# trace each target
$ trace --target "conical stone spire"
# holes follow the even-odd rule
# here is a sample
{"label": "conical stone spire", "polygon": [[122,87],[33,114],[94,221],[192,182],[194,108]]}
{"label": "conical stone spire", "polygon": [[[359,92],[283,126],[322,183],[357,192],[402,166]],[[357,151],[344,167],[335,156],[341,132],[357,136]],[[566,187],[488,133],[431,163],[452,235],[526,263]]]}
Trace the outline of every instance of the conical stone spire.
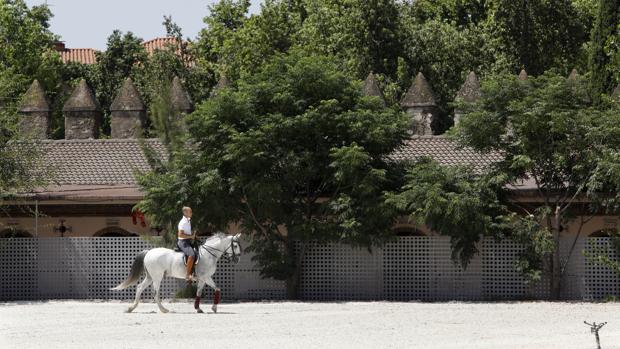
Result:
{"label": "conical stone spire", "polygon": [[401,101],[401,107],[412,117],[412,133],[415,135],[432,135],[432,130],[431,125],[435,116],[437,113],[437,106],[435,96],[429,84],[423,74],[420,72],[416,77],[410,88]]}
{"label": "conical stone spire", "polygon": [[82,78],[71,94],[69,98],[65,103],[63,107],[63,113],[65,117],[65,139],[80,139],[97,138],[101,119],[101,113],[99,105],[92,91],[89,87],[84,79]]}
{"label": "conical stone spire", "polygon": [[19,110],[20,112],[41,111],[49,111],[51,110],[48,102],[43,88],[39,82],[35,79],[30,86],[22,98],[22,101]]}
{"label": "conical stone spire", "polygon": [[146,108],[138,91],[130,78],[126,78],[116,97],[110,106],[111,118],[111,137],[124,139],[127,138],[135,138],[141,135],[146,117]]}
{"label": "conical stone spire", "polygon": [[[480,85],[475,72],[471,71],[468,75],[464,83],[461,87],[457,94],[455,99],[470,103],[476,102],[481,96]],[[459,109],[455,109],[454,124],[457,125],[463,115],[463,111]]]}
{"label": "conical stone spire", "polygon": [[410,88],[403,98],[401,102],[401,106],[405,108],[410,107],[432,106],[436,106],[436,101],[434,93],[422,72],[419,72],[416,77]]}
{"label": "conical stone spire", "polygon": [[232,87],[232,82],[223,74],[221,74],[219,79],[217,83],[213,88],[210,95],[212,97],[216,96],[220,90],[221,91],[223,89]]}
{"label": "conical stone spire", "polygon": [[131,110],[144,110],[145,106],[131,78],[126,78],[123,83],[118,93],[115,98],[110,107],[110,111]]}
{"label": "conical stone spire", "polygon": [[20,134],[26,137],[32,137],[36,139],[43,139],[47,138],[49,132],[50,116],[50,112],[51,110],[44,91],[40,83],[35,79],[30,86],[22,98],[21,104],[19,108],[20,119],[18,123]]}
{"label": "conical stone spire", "polygon": [[385,105],[385,101],[384,96],[379,86],[375,76],[373,72],[370,72],[364,81],[362,92],[364,96],[370,96],[379,97],[383,104]]}
{"label": "conical stone spire", "polygon": [[189,95],[183,87],[179,78],[175,76],[172,81],[171,89],[170,91],[171,103],[174,109],[179,112],[184,113],[190,113],[193,108]]}
{"label": "conical stone spire", "polygon": [[522,69],[519,74],[518,77],[518,79],[522,81],[526,81],[528,78],[527,71],[526,73],[525,69]]}
{"label": "conical stone spire", "polygon": [[461,87],[456,96],[457,99],[461,99],[467,102],[474,102],[478,100],[481,96],[480,85],[475,72],[471,71],[468,75],[464,83]]}

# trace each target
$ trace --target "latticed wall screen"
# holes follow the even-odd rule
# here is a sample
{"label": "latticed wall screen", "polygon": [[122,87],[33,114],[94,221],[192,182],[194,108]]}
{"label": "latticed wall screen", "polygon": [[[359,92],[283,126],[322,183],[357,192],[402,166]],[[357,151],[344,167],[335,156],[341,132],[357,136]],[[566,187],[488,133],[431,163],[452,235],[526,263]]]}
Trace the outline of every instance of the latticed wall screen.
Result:
{"label": "latticed wall screen", "polygon": [[[611,296],[620,297],[620,280],[617,276],[617,272],[605,265],[601,265],[590,258],[586,258],[585,267],[585,293],[584,298],[589,299],[602,299]],[[605,254],[612,262],[620,263],[620,259],[616,252],[616,248],[609,238],[598,237],[588,238],[585,247],[587,255],[593,256],[597,254]]]}
{"label": "latticed wall screen", "polygon": [[[135,295],[135,287],[120,291],[109,290],[126,279],[136,255],[143,250],[155,247],[141,238],[130,237],[114,238],[25,238],[0,240],[0,300],[63,299],[132,299]],[[282,299],[285,295],[283,283],[259,279],[258,270],[252,267],[251,256],[245,255],[237,266],[220,260],[214,280],[222,290],[224,300],[245,299]],[[163,298],[172,298],[185,284],[182,279],[164,278],[160,290]],[[153,293],[151,286],[142,295],[143,299],[152,299]]]}
{"label": "latticed wall screen", "polygon": [[[514,267],[522,247],[510,242],[483,241],[479,246],[480,252],[464,270],[452,261],[449,239],[442,237],[401,237],[399,240],[369,251],[336,244],[298,244],[297,251],[303,251],[299,290],[299,298],[309,300],[365,300],[382,299],[408,301],[526,299],[546,299],[549,295],[549,278],[545,276],[541,282],[529,285]],[[6,239],[0,240],[0,300],[64,299],[133,299],[135,287],[122,291],[110,291],[126,277],[137,253],[153,246],[142,238],[70,238]],[[620,261],[608,237],[577,240],[563,280],[564,288],[562,295],[564,299],[599,299],[609,296],[619,296],[620,280],[615,272],[584,257],[582,250],[591,252],[605,250],[611,260]],[[282,299],[286,297],[285,282],[261,278],[249,255],[244,253],[240,263],[233,265],[221,260],[213,280],[222,289],[225,300]],[[162,296],[169,299],[184,285],[183,281],[166,278],[162,284]],[[562,241],[561,256],[566,261],[572,241]],[[153,299],[152,287],[143,293],[143,299]],[[208,296],[213,292],[206,287]]]}

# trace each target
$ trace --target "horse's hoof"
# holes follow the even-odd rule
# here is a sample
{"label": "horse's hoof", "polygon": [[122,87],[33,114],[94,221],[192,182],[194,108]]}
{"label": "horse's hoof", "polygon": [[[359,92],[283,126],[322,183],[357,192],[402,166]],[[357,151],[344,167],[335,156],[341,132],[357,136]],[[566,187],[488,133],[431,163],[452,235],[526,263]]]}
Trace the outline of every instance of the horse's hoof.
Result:
{"label": "horse's hoof", "polygon": [[197,313],[204,313],[202,309],[199,308],[195,311],[197,311]]}
{"label": "horse's hoof", "polygon": [[133,308],[129,308],[125,310],[125,313],[131,313],[134,309]]}
{"label": "horse's hoof", "polygon": [[165,313],[169,313],[169,310],[167,309],[160,309],[161,312],[165,314]]}
{"label": "horse's hoof", "polygon": [[218,306],[214,305],[212,307],[213,312],[216,313],[217,313],[217,307]]}

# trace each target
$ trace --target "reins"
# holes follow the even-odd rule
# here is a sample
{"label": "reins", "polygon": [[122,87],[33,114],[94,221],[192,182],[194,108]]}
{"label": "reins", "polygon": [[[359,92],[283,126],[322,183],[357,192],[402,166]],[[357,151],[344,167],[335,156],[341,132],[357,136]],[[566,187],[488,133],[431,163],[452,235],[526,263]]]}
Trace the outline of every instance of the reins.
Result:
{"label": "reins", "polygon": [[[234,236],[232,239],[231,237],[231,243],[225,250],[221,250],[212,246],[210,246],[206,245],[206,244],[208,240],[201,244],[200,247],[217,259],[222,258],[220,257],[225,256],[226,260],[229,261],[232,259],[234,260],[237,255],[234,248],[234,243],[238,244],[241,250],[241,246],[239,242],[234,240]],[[233,250],[232,251],[232,256],[230,256],[225,252],[229,249]],[[215,251],[220,253],[220,255],[218,256],[213,252]]]}

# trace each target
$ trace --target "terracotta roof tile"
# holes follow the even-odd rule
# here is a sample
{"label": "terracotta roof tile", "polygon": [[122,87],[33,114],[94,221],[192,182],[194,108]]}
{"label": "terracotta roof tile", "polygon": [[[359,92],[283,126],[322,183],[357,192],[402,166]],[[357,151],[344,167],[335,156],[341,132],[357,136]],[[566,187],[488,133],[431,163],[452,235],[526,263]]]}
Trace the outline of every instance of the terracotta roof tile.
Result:
{"label": "terracotta roof tile", "polygon": [[[53,183],[60,185],[117,185],[122,184],[137,185],[134,175],[136,171],[146,171],[150,169],[138,139],[85,139],[83,140],[47,140],[41,142],[44,163],[48,165],[53,173]],[[160,141],[156,139],[143,140],[163,157],[165,152],[164,147]]]}
{"label": "terracotta roof tile", "polygon": [[177,39],[172,37],[162,37],[160,38],[156,38],[143,42],[143,45],[148,55],[152,55],[156,50],[164,50],[168,49],[170,45],[177,46],[177,50],[176,51],[178,55],[180,52],[180,50],[178,47],[178,43]]}
{"label": "terracotta roof tile", "polygon": [[[97,50],[90,48],[64,48],[64,44],[59,50],[60,57],[64,63],[75,62],[85,64],[96,64],[96,54]],[[165,50],[171,45],[177,45],[177,41],[176,38],[168,37],[163,37],[161,38],[157,38],[146,41],[142,44],[148,55],[152,55],[157,50]],[[177,48],[175,53],[180,54],[180,49]]]}
{"label": "terracotta roof tile", "polygon": [[[44,162],[50,166],[54,174],[54,184],[63,186],[78,185],[122,185],[137,186],[135,175],[136,171],[147,171],[151,168],[147,162],[138,139],[86,139],[82,140],[47,140],[40,142],[44,156]],[[398,161],[415,160],[421,157],[428,156],[434,159],[443,165],[471,165],[476,171],[482,171],[491,164],[502,159],[498,154],[484,154],[477,152],[470,148],[459,148],[456,142],[442,136],[413,136],[391,155],[392,159]],[[165,148],[159,139],[148,139],[144,141],[163,157],[165,156]]]}
{"label": "terracotta roof tile", "polygon": [[96,64],[96,56],[95,54],[96,50],[89,48],[68,48],[70,49],[65,49],[59,52],[62,60],[65,63],[71,62],[75,62],[85,64]]}
{"label": "terracotta roof tile", "polygon": [[467,147],[463,148],[458,146],[456,142],[443,136],[413,136],[391,155],[391,159],[399,161],[412,161],[424,157],[431,157],[442,165],[446,166],[463,165],[471,166],[477,171],[481,172],[492,164],[501,160],[501,156],[496,153],[492,153],[484,154]]}

